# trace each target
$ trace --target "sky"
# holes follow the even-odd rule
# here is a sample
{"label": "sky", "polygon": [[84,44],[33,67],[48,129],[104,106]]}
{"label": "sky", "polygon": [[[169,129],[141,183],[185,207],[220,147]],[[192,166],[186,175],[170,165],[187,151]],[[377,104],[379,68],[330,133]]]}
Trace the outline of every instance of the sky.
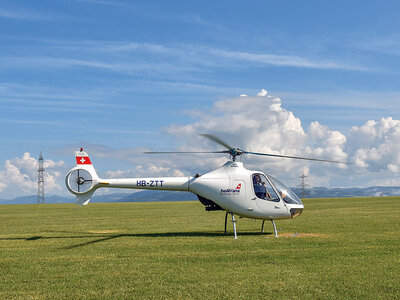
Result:
{"label": "sky", "polygon": [[0,200],[37,193],[37,173],[39,152],[44,153],[46,194],[68,195],[64,182],[65,174],[75,165],[74,150],[85,147],[100,177],[188,176],[209,171],[224,163],[228,157],[200,155],[145,156],[142,151],[207,150],[223,150],[198,134],[213,133],[233,146],[252,151],[350,161],[352,166],[246,156],[242,158],[247,168],[266,171],[292,186],[300,183],[299,176],[304,173],[310,186],[338,187],[384,185],[400,185],[400,3],[396,1],[203,1],[38,0],[34,1],[0,1]]}

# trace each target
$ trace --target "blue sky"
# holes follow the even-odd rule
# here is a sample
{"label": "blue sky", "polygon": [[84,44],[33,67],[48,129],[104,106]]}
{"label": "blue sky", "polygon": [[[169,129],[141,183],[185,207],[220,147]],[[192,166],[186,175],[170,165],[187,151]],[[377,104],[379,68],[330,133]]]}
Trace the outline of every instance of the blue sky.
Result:
{"label": "blue sky", "polygon": [[[316,122],[328,132],[340,132],[348,141],[339,145],[349,160],[360,160],[357,171],[343,170],[339,179],[332,170],[329,181],[314,184],[334,185],[397,184],[399,159],[387,149],[397,149],[397,122],[400,118],[400,3],[396,1],[285,1],[164,1],[58,0],[54,1],[0,1],[0,122],[0,198],[35,192],[34,173],[24,168],[24,152],[37,159],[40,150],[53,164],[52,179],[60,188],[49,188],[50,192],[65,193],[62,181],[65,172],[74,165],[73,149],[83,144],[93,154],[100,174],[127,174],[133,176],[139,165],[151,176],[149,161],[141,156],[139,149],[168,150],[195,145],[195,141],[184,141],[179,130],[171,130],[191,125],[199,130],[213,129],[217,133],[231,137],[229,130],[222,132],[211,126],[196,126],[200,122],[214,122],[200,114],[206,113],[217,118],[227,112],[214,109],[221,101],[229,107],[241,93],[254,96],[263,89],[268,90],[268,95],[281,98],[282,108],[297,118],[309,138],[312,134],[309,127]],[[257,149],[319,155],[317,148],[322,147],[328,157],[332,147],[331,141],[319,140],[321,146],[309,141],[300,143],[301,149],[281,149],[254,144],[246,139],[238,139],[238,143],[246,141]],[[376,134],[378,128],[390,128],[363,148],[355,148],[352,141],[360,138],[352,128],[366,126]],[[162,157],[159,167],[176,168],[185,175],[195,169],[179,163],[173,165]],[[298,175],[288,172],[278,173],[294,185]],[[318,178],[319,168],[313,166],[294,165],[307,170]],[[351,182],[341,179],[355,172],[361,174]],[[394,143],[379,151],[379,145],[388,140]],[[193,165],[203,170],[218,163]],[[377,176],[384,178],[386,182],[374,182]],[[244,134],[239,127],[234,134],[239,136]],[[381,122],[382,118],[392,118],[393,122]],[[27,180],[29,184],[25,190],[20,188]],[[198,147],[213,147],[205,142]],[[381,161],[373,153],[377,148]],[[378,123],[366,125],[370,119]],[[129,161],[122,156],[129,153]]]}

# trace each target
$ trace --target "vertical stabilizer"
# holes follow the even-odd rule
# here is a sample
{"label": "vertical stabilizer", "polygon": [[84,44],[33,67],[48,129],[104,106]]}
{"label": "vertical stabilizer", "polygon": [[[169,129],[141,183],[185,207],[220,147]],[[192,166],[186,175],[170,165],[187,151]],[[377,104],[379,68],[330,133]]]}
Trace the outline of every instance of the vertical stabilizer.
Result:
{"label": "vertical stabilizer", "polygon": [[87,205],[89,202],[94,192],[97,188],[100,180],[93,166],[88,154],[81,147],[80,151],[75,151],[76,162],[76,166],[70,170],[66,177],[66,185],[69,191],[75,195],[76,195],[76,204],[83,205]]}

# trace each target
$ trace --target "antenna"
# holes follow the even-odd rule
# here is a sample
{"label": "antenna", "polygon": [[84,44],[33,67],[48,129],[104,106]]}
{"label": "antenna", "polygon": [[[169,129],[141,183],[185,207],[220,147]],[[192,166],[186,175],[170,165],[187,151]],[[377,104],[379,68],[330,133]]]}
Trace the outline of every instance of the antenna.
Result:
{"label": "antenna", "polygon": [[44,188],[44,174],[43,159],[42,152],[40,152],[39,160],[38,177],[38,187],[37,200],[37,204],[43,204],[45,203]]}

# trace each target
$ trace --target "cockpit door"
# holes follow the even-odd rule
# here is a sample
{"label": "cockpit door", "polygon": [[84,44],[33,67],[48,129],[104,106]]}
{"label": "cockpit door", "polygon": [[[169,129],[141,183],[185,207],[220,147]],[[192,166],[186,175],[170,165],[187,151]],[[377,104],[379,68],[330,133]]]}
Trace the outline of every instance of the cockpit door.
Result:
{"label": "cockpit door", "polygon": [[229,189],[230,199],[230,209],[233,210],[240,211],[242,206],[244,205],[246,198],[246,185],[244,180],[235,179],[231,181],[231,189]]}
{"label": "cockpit door", "polygon": [[269,179],[262,173],[256,173],[252,175],[253,189],[253,195],[256,199],[257,206],[263,211],[269,215],[271,219],[275,219],[281,217],[287,216],[288,212],[288,208],[278,195],[277,191],[271,183]]}

